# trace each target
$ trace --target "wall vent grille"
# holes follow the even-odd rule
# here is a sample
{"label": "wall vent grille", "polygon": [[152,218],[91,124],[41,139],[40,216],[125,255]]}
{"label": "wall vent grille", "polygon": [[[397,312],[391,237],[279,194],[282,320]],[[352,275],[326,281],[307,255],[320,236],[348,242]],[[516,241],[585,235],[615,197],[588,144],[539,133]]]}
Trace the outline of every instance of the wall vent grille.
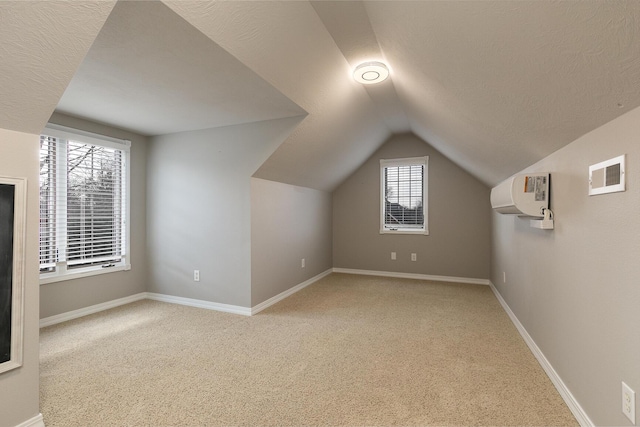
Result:
{"label": "wall vent grille", "polygon": [[612,159],[593,165],[589,167],[589,195],[595,195],[608,193],[625,191],[625,154]]}

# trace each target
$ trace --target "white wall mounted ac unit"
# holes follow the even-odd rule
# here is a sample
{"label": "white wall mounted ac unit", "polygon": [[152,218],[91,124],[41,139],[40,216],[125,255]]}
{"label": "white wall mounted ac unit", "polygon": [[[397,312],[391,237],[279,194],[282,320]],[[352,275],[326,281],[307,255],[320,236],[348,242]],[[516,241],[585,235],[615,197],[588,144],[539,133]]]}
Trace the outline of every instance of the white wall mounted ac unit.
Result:
{"label": "white wall mounted ac unit", "polygon": [[549,205],[550,173],[532,173],[515,175],[493,188],[490,196],[492,208],[502,214],[513,214],[521,216],[536,217],[544,217]]}

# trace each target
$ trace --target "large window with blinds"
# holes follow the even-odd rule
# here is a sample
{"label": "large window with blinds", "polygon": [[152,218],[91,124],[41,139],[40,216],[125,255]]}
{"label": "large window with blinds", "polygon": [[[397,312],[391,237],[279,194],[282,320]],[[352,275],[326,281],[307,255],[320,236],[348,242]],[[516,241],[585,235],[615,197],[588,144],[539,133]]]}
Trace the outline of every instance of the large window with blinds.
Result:
{"label": "large window with blinds", "polygon": [[428,234],[427,208],[428,156],[422,157],[384,160],[380,160],[381,178],[381,220],[380,233],[401,233]]}
{"label": "large window with blinds", "polygon": [[129,221],[129,158],[130,142],[74,130],[55,125],[47,125],[40,138],[40,267],[41,283],[69,279],[75,277],[117,271],[130,268],[128,259],[129,239],[128,225]]}

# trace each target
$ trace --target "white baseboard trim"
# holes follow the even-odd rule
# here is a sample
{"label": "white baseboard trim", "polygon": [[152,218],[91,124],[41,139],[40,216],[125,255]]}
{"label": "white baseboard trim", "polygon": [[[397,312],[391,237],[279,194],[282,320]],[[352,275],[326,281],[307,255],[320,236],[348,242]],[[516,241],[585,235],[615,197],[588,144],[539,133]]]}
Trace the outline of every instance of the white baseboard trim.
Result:
{"label": "white baseboard trim", "polygon": [[425,275],[419,274],[361,270],[337,268],[333,268],[325,271],[263,302],[251,308],[233,305],[218,303],[202,300],[149,292],[144,292],[130,296],[57,315],[41,319],[40,324],[41,328],[88,315],[140,300],[147,299],[224,312],[248,316],[254,315],[289,296],[325,277],[333,272],[338,273],[354,274],[436,281],[485,285],[489,285],[489,281],[485,279],[464,278],[458,277]]}
{"label": "white baseboard trim", "polygon": [[60,314],[40,319],[39,326],[40,328],[60,323],[106,310],[126,304],[141,300],[146,298],[146,292],[142,292],[137,294],[106,302]]}
{"label": "white baseboard trim", "polygon": [[207,309],[229,313],[250,316],[251,314],[251,309],[247,307],[218,303],[202,300],[174,296],[156,293],[152,293],[146,292],[146,298],[157,301],[165,302],[194,307]]}
{"label": "white baseboard trim", "polygon": [[251,308],[251,315],[254,315],[267,308],[273,305],[291,295],[312,284],[330,274],[333,272],[333,269],[329,269],[283,292],[255,306]]}
{"label": "white baseboard trim", "polygon": [[36,416],[17,425],[14,427],[45,427],[45,426],[42,414],[41,413]]}
{"label": "white baseboard trim", "polygon": [[468,278],[461,277],[443,276],[429,275],[409,273],[378,271],[352,269],[338,268],[333,268],[333,272],[338,273],[365,275],[400,278],[446,282],[470,284],[487,285],[490,283],[488,279]]}
{"label": "white baseboard trim", "polygon": [[202,300],[149,292],[144,292],[130,296],[80,309],[41,319],[40,322],[40,328],[60,323],[106,310],[143,299],[147,299],[164,302],[188,306],[247,316],[251,316],[259,312],[293,294],[332,273],[334,269],[329,269],[324,272],[309,279],[251,308],[233,305],[218,303]]}
{"label": "white baseboard trim", "polygon": [[488,282],[494,294],[528,346],[552,382],[567,405],[578,422],[583,427],[593,427],[594,424],[567,387],[535,342],[515,315],[492,282]]}

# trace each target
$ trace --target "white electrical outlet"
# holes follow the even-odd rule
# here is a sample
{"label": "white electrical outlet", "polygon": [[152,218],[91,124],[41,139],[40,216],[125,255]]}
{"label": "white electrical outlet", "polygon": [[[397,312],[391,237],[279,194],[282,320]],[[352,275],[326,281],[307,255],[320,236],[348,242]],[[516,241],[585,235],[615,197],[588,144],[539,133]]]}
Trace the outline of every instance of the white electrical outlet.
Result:
{"label": "white electrical outlet", "polygon": [[415,253],[411,253],[411,261],[417,261],[417,254]]}
{"label": "white electrical outlet", "polygon": [[622,410],[623,414],[627,416],[631,422],[635,425],[635,392],[626,384],[622,381]]}
{"label": "white electrical outlet", "polygon": [[305,258],[302,258],[301,263],[301,268],[305,268]]}
{"label": "white electrical outlet", "polygon": [[396,252],[391,252],[391,260],[396,260]]}
{"label": "white electrical outlet", "polygon": [[503,271],[503,283],[506,283],[506,272]]}
{"label": "white electrical outlet", "polygon": [[201,281],[200,280],[200,274],[199,270],[194,270],[193,275],[193,280],[197,282]]}

